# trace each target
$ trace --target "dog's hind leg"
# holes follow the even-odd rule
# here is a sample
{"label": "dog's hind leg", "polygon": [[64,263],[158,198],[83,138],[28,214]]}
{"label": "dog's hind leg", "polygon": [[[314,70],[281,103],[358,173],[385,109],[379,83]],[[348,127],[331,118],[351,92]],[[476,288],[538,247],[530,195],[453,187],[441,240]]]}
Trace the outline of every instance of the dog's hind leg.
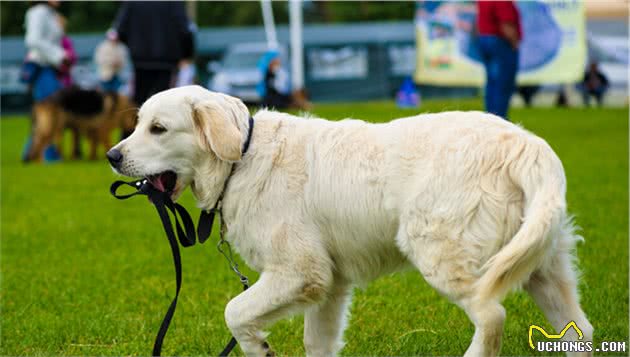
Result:
{"label": "dog's hind leg", "polygon": [[100,127],[98,131],[99,139],[99,144],[102,144],[105,152],[106,152],[112,147],[111,136],[111,131],[109,130],[104,130]]}
{"label": "dog's hind leg", "polygon": [[474,286],[478,278],[478,258],[480,254],[477,247],[469,243],[471,239],[466,232],[462,233],[455,228],[452,221],[423,212],[415,213],[411,212],[401,218],[401,224],[396,238],[399,248],[420,271],[427,282],[433,287],[465,310],[468,316],[475,326],[475,333],[472,341],[466,352],[465,356],[496,356],[500,351],[505,312],[499,301],[472,299],[475,295]]}
{"label": "dog's hind leg", "polygon": [[345,328],[347,311],[351,298],[351,287],[348,283],[336,281],[325,302],[313,306],[307,309],[304,321],[304,343],[307,356],[335,356],[343,346],[342,336]]}
{"label": "dog's hind leg", "polygon": [[77,160],[81,159],[82,155],[81,140],[81,134],[79,128],[75,127],[71,127],[72,136],[73,140],[72,149],[72,158],[76,160]]}
{"label": "dog's hind leg", "polygon": [[60,159],[64,159],[64,150],[63,139],[66,119],[65,115],[61,113],[58,113],[58,120],[55,121],[55,125],[53,129],[53,138],[52,140],[57,149],[58,154]]}
{"label": "dog's hind leg", "polygon": [[[574,321],[583,334],[582,342],[592,341],[593,333],[593,328],[580,306],[577,285],[577,276],[573,263],[574,258],[571,252],[575,243],[579,238],[572,233],[573,229],[569,223],[561,229],[559,242],[558,253],[547,260],[545,265],[534,273],[524,287],[534,299],[558,334],[564,329],[569,322]],[[578,336],[576,331],[569,329],[563,339],[570,341],[578,341]],[[591,355],[585,352],[581,355]]]}
{"label": "dog's hind leg", "polygon": [[505,317],[505,310],[499,302],[495,301],[477,301],[473,299],[460,302],[469,317],[475,326],[475,331],[473,339],[464,356],[472,357],[479,356],[494,356],[498,355],[500,351]]}
{"label": "dog's hind leg", "polygon": [[91,160],[95,160],[97,159],[97,155],[99,143],[99,138],[98,131],[99,130],[90,128],[87,133],[88,138],[90,147],[89,148],[89,159]]}

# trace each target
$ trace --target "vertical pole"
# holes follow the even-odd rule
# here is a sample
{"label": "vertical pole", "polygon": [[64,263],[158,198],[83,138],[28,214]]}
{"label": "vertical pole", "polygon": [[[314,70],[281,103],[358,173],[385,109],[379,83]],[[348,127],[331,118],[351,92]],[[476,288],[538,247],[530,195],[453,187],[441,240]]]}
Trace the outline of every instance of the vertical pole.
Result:
{"label": "vertical pole", "polygon": [[187,14],[190,20],[191,21],[196,24],[197,10],[197,0],[186,0],[186,6]]}
{"label": "vertical pole", "polygon": [[270,0],[261,0],[261,5],[263,16],[263,18],[266,35],[268,47],[270,49],[277,49],[278,47],[275,25],[272,8]]}
{"label": "vertical pole", "polygon": [[289,5],[290,34],[291,54],[291,68],[292,90],[295,91],[301,90],[304,86],[303,54],[303,42],[302,31],[303,27],[302,6],[301,0],[290,0]]}

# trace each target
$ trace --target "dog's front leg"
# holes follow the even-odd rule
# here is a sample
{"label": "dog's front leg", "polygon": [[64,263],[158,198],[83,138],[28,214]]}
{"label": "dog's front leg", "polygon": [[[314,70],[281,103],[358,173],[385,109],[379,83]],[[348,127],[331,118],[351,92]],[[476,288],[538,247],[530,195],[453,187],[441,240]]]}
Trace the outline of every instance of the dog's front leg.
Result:
{"label": "dog's front leg", "polygon": [[345,328],[347,317],[346,317],[351,294],[351,286],[348,282],[336,280],[325,301],[322,303],[309,307],[305,314],[304,323],[304,343],[306,351],[306,355],[310,357],[336,356],[343,346],[343,342],[342,335]]}
{"label": "dog's front leg", "polygon": [[273,355],[265,340],[266,335],[262,329],[273,322],[296,313],[303,311],[306,307],[322,300],[326,293],[325,288],[319,279],[309,278],[295,269],[288,268],[278,272],[263,272],[255,284],[229,302],[225,311],[226,323],[245,354],[249,356],[260,356]]}

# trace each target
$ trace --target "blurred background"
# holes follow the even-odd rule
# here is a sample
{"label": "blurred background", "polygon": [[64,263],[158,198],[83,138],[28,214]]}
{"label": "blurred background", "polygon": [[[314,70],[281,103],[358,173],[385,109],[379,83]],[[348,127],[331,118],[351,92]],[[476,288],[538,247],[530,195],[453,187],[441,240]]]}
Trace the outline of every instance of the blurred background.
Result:
{"label": "blurred background", "polygon": [[[418,45],[416,29],[417,11],[423,2],[324,2],[306,1],[301,4],[303,27],[303,48],[302,59],[304,84],[312,101],[338,101],[382,99],[393,98],[406,78],[412,77],[416,69]],[[230,93],[250,102],[257,102],[261,99],[255,88],[260,76],[256,67],[259,57],[267,50],[269,38],[263,24],[263,15],[260,2],[207,2],[187,1],[188,16],[198,27],[195,37],[196,82],[208,88]],[[584,21],[588,59],[576,59],[585,66],[591,61],[598,61],[601,69],[612,83],[605,104],[623,106],[627,104],[628,26],[627,4],[623,1],[585,2]],[[103,40],[105,31],[111,27],[121,3],[115,2],[73,2],[61,2],[59,10],[67,19],[67,31],[74,43],[79,60],[71,71],[76,82],[85,87],[94,86],[98,81],[96,68],[92,60],[97,45]],[[0,3],[2,16],[0,47],[2,55],[1,60],[0,85],[3,112],[25,111],[29,104],[26,86],[19,81],[20,68],[26,53],[24,42],[24,14],[29,6],[28,2],[4,2]],[[480,95],[479,84],[439,84],[417,81],[422,98],[472,97]],[[273,2],[271,6],[276,35],[283,62],[287,67],[290,63],[289,2]],[[534,105],[554,105],[560,83],[549,77],[548,83],[543,83],[533,100]],[[581,105],[580,97],[572,86],[567,93],[570,104]],[[123,73],[123,80],[129,80],[131,71],[127,68]],[[514,96],[514,104],[522,103],[522,97]]]}
{"label": "blurred background", "polygon": [[[0,1],[0,240],[0,355],[147,355],[173,289],[171,257],[158,217],[145,199],[118,201],[109,196],[108,187],[116,178],[104,157],[105,151],[133,128],[135,110],[150,93],[190,82],[246,100],[253,112],[262,105],[337,121],[350,117],[378,123],[423,113],[451,110],[488,110],[489,93],[480,42],[479,6],[486,3],[471,1],[350,2],[328,1],[265,1],[144,3],[106,1]],[[517,62],[511,81],[517,88],[494,94],[509,99],[509,119],[546,140],[561,159],[568,179],[567,202],[586,241],[578,246],[581,302],[595,329],[595,341],[629,341],[628,256],[628,1],[529,0],[502,3],[519,9],[521,38]],[[415,271],[386,276],[355,292],[343,356],[463,355],[475,331],[463,312],[432,288]],[[173,325],[166,338],[164,355],[206,355],[218,352],[230,338],[223,316],[224,305],[242,289],[211,243],[183,250],[185,286]],[[517,291],[504,301],[508,312],[501,355],[532,355],[525,332],[532,323],[554,330],[528,295]],[[304,355],[300,316],[276,324],[271,330],[270,344],[284,356]],[[24,80],[32,61],[49,70],[53,90],[68,96],[50,95],[54,100],[42,99],[36,85]],[[163,68],[168,72],[164,82],[139,94],[139,79],[158,80]],[[179,201],[197,216],[193,195],[186,191]],[[166,19],[179,21],[176,27],[156,19],[159,6],[167,9]],[[258,276],[241,263],[244,273],[254,282]],[[27,13],[31,13],[31,38],[27,41]],[[43,15],[49,16],[47,27],[41,26]],[[141,54],[156,51],[149,61]],[[41,37],[51,42],[42,48]]]}

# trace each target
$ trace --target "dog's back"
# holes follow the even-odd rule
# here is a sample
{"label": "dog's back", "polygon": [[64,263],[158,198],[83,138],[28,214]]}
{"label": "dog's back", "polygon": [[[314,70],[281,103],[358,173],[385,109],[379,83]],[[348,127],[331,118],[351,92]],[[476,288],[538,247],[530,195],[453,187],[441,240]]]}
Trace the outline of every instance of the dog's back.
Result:
{"label": "dog's back", "polygon": [[97,115],[103,112],[104,108],[104,98],[102,93],[96,90],[83,89],[77,86],[70,86],[60,90],[55,95],[54,101],[59,105],[62,110],[81,118],[89,118]]}

